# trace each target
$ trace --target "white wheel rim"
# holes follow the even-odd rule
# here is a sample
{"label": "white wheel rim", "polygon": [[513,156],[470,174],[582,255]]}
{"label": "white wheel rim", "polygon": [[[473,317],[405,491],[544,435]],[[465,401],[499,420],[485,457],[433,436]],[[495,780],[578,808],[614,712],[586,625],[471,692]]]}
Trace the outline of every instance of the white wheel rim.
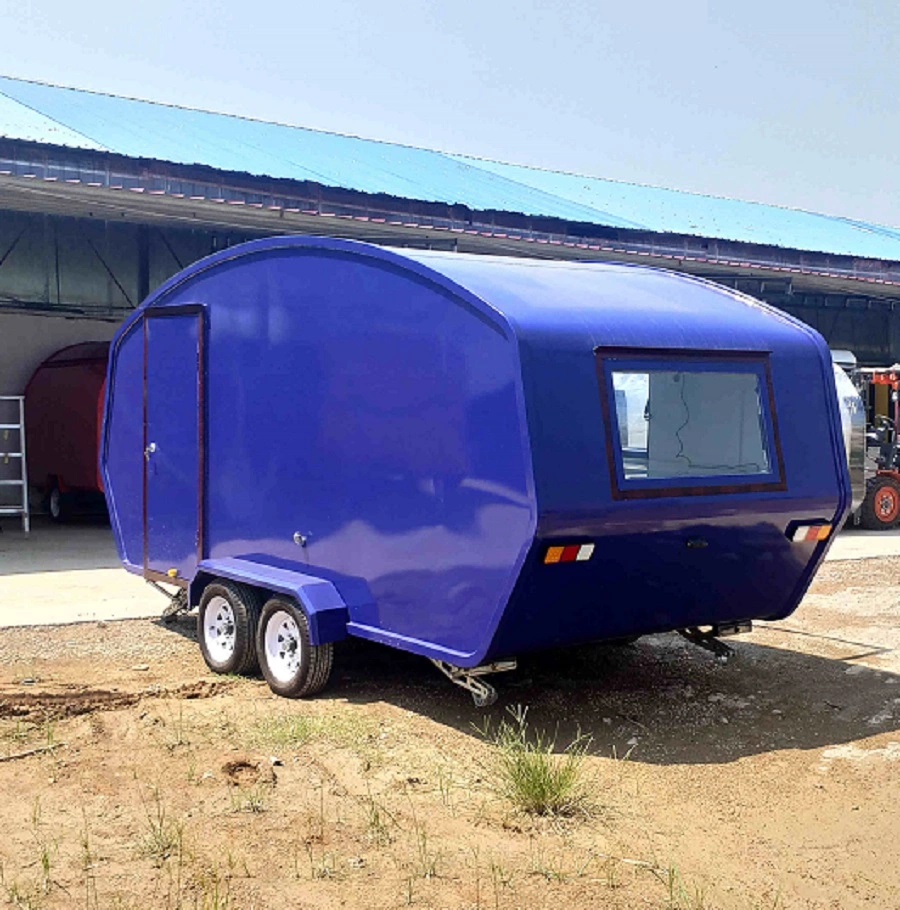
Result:
{"label": "white wheel rim", "polygon": [[290,683],[299,672],[302,656],[302,641],[298,624],[288,611],[279,610],[271,615],[266,625],[264,640],[266,663],[273,677],[280,683]]}
{"label": "white wheel rim", "polygon": [[230,603],[225,597],[218,595],[211,598],[206,608],[204,624],[204,639],[208,653],[215,660],[219,662],[225,662],[233,655],[235,648],[235,621],[234,612]]}

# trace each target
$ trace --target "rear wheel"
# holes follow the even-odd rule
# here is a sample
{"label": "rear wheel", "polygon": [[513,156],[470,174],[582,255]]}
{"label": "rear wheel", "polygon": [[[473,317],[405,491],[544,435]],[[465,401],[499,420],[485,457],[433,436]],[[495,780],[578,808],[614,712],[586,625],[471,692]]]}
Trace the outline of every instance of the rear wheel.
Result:
{"label": "rear wheel", "polygon": [[47,506],[51,519],[57,523],[64,523],[70,516],[71,509],[69,499],[60,489],[58,485],[54,483],[50,490],[47,500]]}
{"label": "rear wheel", "polygon": [[866,529],[887,529],[895,527],[900,519],[900,485],[892,477],[875,477],[869,482],[866,496],[860,510],[860,524]]}
{"label": "rear wheel", "polygon": [[272,691],[281,696],[296,698],[317,694],[327,685],[333,662],[333,643],[314,645],[310,642],[308,622],[302,610],[290,599],[275,596],[263,606],[257,633],[257,648],[262,672]]}
{"label": "rear wheel", "polygon": [[207,586],[201,598],[198,611],[198,638],[202,654],[207,665],[213,672],[246,675],[255,672],[258,666],[256,650],[256,630],[259,619],[261,598],[258,592],[252,588],[222,579]]}

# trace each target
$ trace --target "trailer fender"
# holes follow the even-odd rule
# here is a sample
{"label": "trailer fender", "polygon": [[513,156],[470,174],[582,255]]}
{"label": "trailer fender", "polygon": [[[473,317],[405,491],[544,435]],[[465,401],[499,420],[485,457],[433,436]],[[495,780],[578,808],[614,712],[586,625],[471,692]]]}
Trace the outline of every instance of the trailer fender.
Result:
{"label": "trailer fender", "polygon": [[225,578],[270,592],[288,595],[296,600],[307,618],[311,644],[319,645],[344,639],[349,619],[348,607],[331,581],[301,572],[272,566],[238,557],[201,560],[198,566],[198,572],[190,583],[189,600],[191,607],[197,604],[206,585],[214,578]]}

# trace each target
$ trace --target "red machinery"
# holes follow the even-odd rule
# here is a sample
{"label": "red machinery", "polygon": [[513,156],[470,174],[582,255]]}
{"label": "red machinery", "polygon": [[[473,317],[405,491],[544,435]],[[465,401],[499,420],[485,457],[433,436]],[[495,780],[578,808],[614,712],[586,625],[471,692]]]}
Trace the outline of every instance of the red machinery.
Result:
{"label": "red machinery", "polygon": [[103,508],[102,483],[98,470],[98,453],[105,391],[106,369],[109,346],[108,342],[88,342],[67,347],[51,355],[36,369],[25,390],[25,414],[28,472],[31,483],[44,494],[52,519],[62,521],[75,510]]}
{"label": "red machinery", "polygon": [[859,371],[867,406],[869,429],[867,433],[867,491],[859,516],[861,526],[876,529],[888,529],[900,523],[900,442],[897,431],[900,414],[900,370],[891,369],[864,369]]}

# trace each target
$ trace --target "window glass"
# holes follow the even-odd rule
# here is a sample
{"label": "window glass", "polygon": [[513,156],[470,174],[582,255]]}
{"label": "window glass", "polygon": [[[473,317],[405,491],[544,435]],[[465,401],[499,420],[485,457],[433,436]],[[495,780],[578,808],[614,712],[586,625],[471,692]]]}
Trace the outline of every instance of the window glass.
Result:
{"label": "window glass", "polygon": [[771,471],[758,373],[687,370],[624,370],[612,372],[616,418],[625,480],[719,476],[768,475]]}

